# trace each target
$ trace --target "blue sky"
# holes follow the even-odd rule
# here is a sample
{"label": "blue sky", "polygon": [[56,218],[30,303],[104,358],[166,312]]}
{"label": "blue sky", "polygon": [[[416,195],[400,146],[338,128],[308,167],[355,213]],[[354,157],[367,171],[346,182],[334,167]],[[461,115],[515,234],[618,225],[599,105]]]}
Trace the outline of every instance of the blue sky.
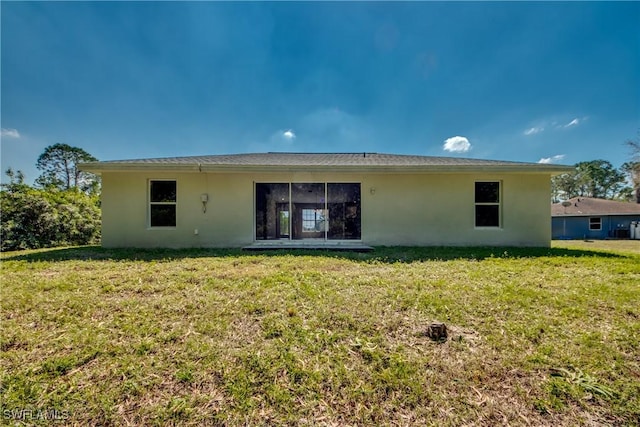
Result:
{"label": "blue sky", "polygon": [[101,160],[272,151],[326,152],[378,152],[573,164],[583,160],[605,159],[617,166],[630,158],[623,141],[637,137],[640,121],[640,2],[585,2],[408,2],[404,3],[266,2],[1,2],[1,160],[3,172],[8,166],[25,171],[29,182],[37,177],[36,159],[46,146],[59,142],[82,148]]}

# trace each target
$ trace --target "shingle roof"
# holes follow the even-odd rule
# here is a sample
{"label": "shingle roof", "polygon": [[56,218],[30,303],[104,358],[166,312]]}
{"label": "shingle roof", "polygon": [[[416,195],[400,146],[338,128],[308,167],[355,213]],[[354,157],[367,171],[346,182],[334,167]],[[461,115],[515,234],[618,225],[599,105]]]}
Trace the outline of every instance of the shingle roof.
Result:
{"label": "shingle roof", "polygon": [[259,153],[174,157],[108,161],[99,163],[106,164],[128,163],[145,164],[176,164],[229,165],[276,166],[354,166],[359,165],[368,166],[372,165],[389,166],[421,166],[444,165],[456,166],[461,165],[524,165],[528,163],[506,161],[488,160],[450,157],[437,157],[413,155],[382,154],[376,153],[305,153],[270,152],[266,153]]}
{"label": "shingle roof", "polygon": [[571,169],[564,166],[532,163],[448,157],[370,153],[304,153],[271,152],[267,153],[257,153],[156,158],[104,161],[80,164],[82,170],[99,173],[105,171],[144,170],[156,169],[209,171],[220,170],[292,170],[325,169],[349,171],[359,170],[376,171],[453,171],[461,170],[520,171],[544,173],[558,173],[567,172]]}
{"label": "shingle roof", "polygon": [[581,197],[577,197],[568,200],[567,206],[563,206],[562,203],[551,204],[551,210],[552,216],[583,216],[606,215],[623,215],[634,214],[640,216],[640,204],[636,203],[607,200],[594,198]]}

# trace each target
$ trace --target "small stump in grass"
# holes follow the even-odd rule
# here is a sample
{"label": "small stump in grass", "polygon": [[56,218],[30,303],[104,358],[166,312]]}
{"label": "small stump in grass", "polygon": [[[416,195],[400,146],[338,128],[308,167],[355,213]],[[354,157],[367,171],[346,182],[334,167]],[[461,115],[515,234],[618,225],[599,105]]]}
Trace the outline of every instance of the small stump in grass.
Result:
{"label": "small stump in grass", "polygon": [[427,328],[426,333],[427,337],[434,341],[443,342],[447,340],[447,326],[443,323],[438,322],[434,322],[429,324]]}

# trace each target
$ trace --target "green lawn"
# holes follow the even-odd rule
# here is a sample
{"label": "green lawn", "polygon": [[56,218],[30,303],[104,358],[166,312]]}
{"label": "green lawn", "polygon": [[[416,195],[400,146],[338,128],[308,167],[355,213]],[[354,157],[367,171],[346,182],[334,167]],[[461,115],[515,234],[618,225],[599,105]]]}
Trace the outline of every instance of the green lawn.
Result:
{"label": "green lawn", "polygon": [[[274,424],[319,425],[639,425],[640,412],[640,241],[632,242],[554,242],[552,249],[476,248],[379,248],[368,254],[311,252],[245,253],[233,250],[107,250],[95,247],[69,248],[2,254],[1,347],[1,424],[34,425],[270,425]],[[445,322],[450,330],[447,342],[434,342],[425,336],[426,326],[433,321]]]}

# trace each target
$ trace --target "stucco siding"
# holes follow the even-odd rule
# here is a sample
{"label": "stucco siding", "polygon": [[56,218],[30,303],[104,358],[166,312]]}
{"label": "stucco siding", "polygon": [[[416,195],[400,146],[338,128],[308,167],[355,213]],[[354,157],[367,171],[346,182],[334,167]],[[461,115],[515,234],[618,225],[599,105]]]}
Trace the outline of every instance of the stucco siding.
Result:
{"label": "stucco siding", "polygon": [[[264,173],[229,173],[165,172],[102,172],[103,247],[237,247],[253,243],[255,230],[254,183],[299,182],[361,182],[361,198],[362,242],[371,245],[495,245],[548,246],[551,238],[551,221],[549,213],[549,176],[542,174],[456,174],[423,173],[419,174],[301,172]],[[148,185],[150,179],[175,179],[177,183],[176,228],[149,228],[149,194]],[[485,229],[474,227],[474,186],[476,181],[501,181],[501,227]],[[200,194],[208,194],[209,201],[204,213]]]}
{"label": "stucco siding", "polygon": [[[537,176],[509,175],[456,175],[424,175],[381,175],[370,178],[370,183],[375,189],[375,195],[370,194],[365,203],[363,195],[363,240],[372,245],[505,245],[548,246],[550,239],[550,220],[548,210],[549,191],[548,178]],[[474,186],[476,181],[498,181],[502,183],[501,228],[476,228],[474,224]],[[363,194],[369,193],[365,188]]]}

